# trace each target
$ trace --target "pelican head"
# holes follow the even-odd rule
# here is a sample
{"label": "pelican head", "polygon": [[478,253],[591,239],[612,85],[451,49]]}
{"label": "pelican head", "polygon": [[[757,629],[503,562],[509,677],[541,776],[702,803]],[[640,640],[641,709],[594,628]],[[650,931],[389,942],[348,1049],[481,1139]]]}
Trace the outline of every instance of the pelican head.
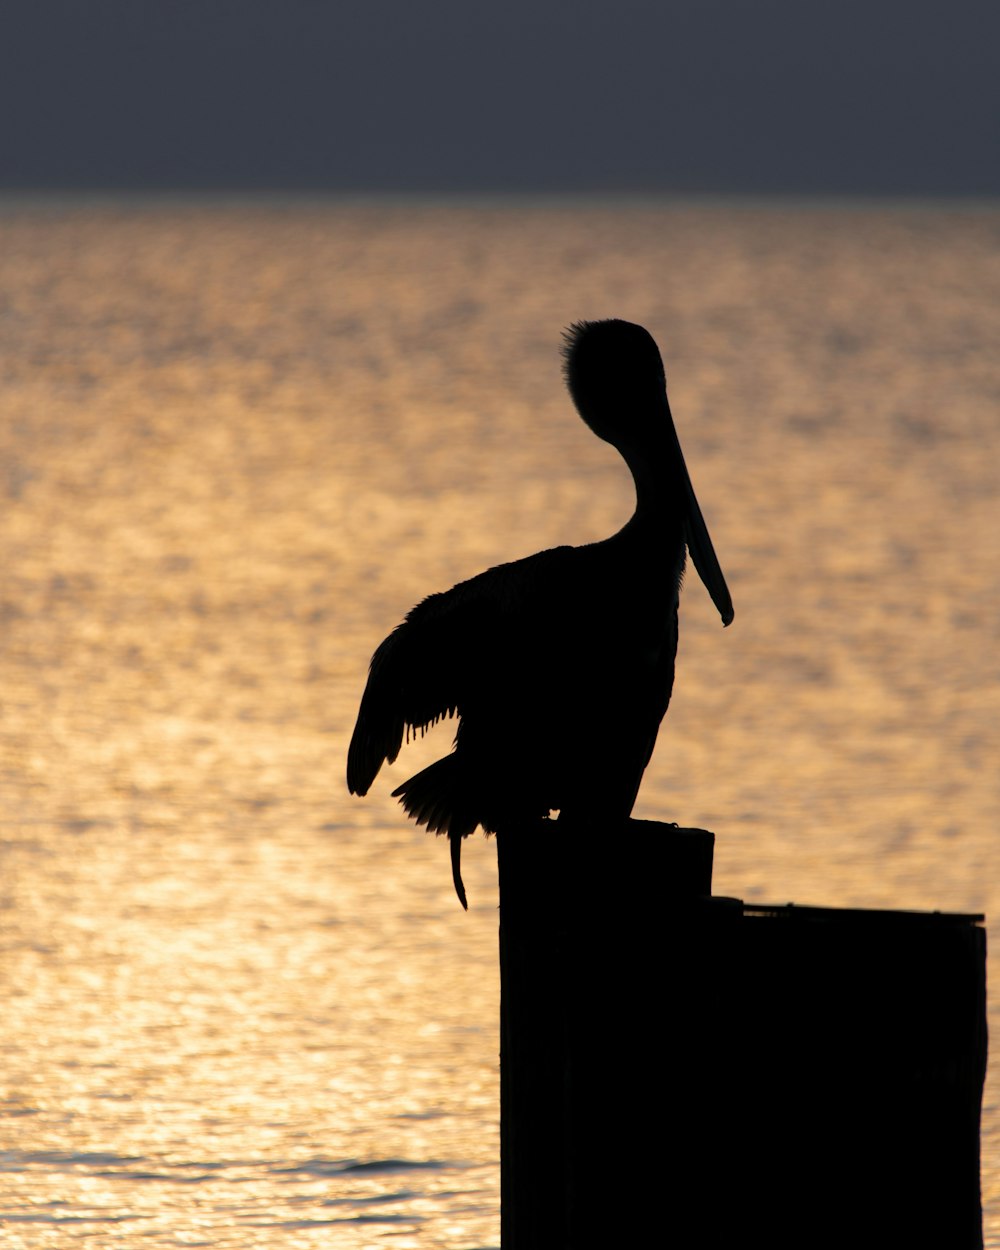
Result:
{"label": "pelican head", "polygon": [[669,417],[664,366],[656,343],[643,327],[621,320],[576,323],[565,333],[564,370],[566,383],[576,408],[590,429],[599,437],[624,452],[626,448],[648,444]]}
{"label": "pelican head", "polygon": [[694,564],[726,626],[733,620],[732,602],[688,474],[667,399],[665,372],[657,345],[649,333],[639,325],[616,319],[574,324],[565,334],[564,365],[566,384],[579,414],[596,435],[617,448],[633,473],[641,510],[644,499],[674,497],[680,507],[685,542]]}

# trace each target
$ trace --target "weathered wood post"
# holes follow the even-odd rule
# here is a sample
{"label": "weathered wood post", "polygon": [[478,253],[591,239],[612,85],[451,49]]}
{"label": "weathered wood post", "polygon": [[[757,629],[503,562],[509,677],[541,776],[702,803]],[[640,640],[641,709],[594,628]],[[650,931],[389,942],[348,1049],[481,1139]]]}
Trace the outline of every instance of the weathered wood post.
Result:
{"label": "weathered wood post", "polygon": [[715,940],[701,917],[711,886],[713,834],[632,820],[615,836],[597,838],[589,847],[559,830],[557,821],[499,834],[501,1001],[502,1243],[506,1250],[648,1243],[665,1216],[663,1170],[694,1171],[702,1148],[692,1139],[684,1156],[667,1161],[664,1121],[705,1125],[688,1101],[700,1102],[704,1088],[702,1045],[712,1045],[717,1031],[703,1027],[715,1012],[715,988],[695,972],[695,948]]}
{"label": "weathered wood post", "polygon": [[710,898],[713,834],[632,820],[588,846],[549,823],[500,833],[502,1243],[505,1250],[583,1250],[591,1246],[728,1247],[750,1236],[780,1248],[923,1246],[975,1250],[982,1246],[978,1164],[979,1116],[985,1060],[985,939],[980,917],[745,906],[737,900]]}
{"label": "weathered wood post", "polygon": [[985,933],[978,915],[745,905],[738,952],[740,991],[740,1057],[733,1069],[749,1145],[744,1168],[746,1215],[755,1225],[776,1226],[781,1246],[924,1247],[943,1250],[977,1250],[983,1245],[980,1194],[980,1112],[987,1053]]}

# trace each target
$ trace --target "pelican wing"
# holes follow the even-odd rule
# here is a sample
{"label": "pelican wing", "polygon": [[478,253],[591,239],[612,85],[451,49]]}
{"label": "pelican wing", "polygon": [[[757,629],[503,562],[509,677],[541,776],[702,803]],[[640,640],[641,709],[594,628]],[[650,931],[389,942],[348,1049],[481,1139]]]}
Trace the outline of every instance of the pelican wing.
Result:
{"label": "pelican wing", "polygon": [[365,795],[384,762],[393,763],[409,733],[421,734],[438,720],[458,714],[478,697],[479,687],[492,681],[494,660],[503,649],[508,617],[569,548],[558,548],[489,570],[442,593],[431,595],[413,608],[402,623],[376,648],[348,754],[347,780],[350,793]]}

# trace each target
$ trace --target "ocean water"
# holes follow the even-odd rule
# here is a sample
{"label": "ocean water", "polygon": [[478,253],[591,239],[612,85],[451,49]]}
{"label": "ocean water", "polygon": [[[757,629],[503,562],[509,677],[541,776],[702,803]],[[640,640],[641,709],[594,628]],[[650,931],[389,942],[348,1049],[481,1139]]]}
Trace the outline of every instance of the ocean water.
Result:
{"label": "ocean water", "polygon": [[[363,802],[345,794],[343,759],[372,649],[415,601],[491,564],[612,533],[632,509],[628,471],[576,418],[560,383],[560,330],[577,319],[619,316],[645,324],[661,344],[679,435],[737,610],[726,632],[695,576],[683,591],[677,686],[634,814],[716,831],[716,892],[766,902],[1000,912],[999,647],[1000,208],[994,206],[555,201],[7,201],[0,204],[0,918],[0,1227],[11,1248],[73,1245],[482,1249],[499,1245],[497,890],[494,843],[472,838],[464,855],[471,910],[463,914],[452,892],[445,845],[408,824],[389,791],[450,743],[447,725],[409,749]],[[991,1075],[984,1105],[983,1178],[988,1246],[1000,1247],[1000,1087]],[[624,1165],[609,1153],[609,1185]]]}

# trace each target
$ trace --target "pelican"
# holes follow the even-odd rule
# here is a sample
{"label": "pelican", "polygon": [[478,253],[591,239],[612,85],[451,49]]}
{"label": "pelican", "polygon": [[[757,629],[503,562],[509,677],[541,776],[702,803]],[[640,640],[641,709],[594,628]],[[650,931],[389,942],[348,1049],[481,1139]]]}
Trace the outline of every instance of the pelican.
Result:
{"label": "pelican", "polygon": [[634,476],[636,509],[622,529],[605,540],[577,547],[561,546],[495,567],[421,601],[375,651],[348,754],[347,782],[350,793],[365,796],[384,762],[393,763],[406,739],[446,717],[459,717],[453,750],[392,791],[418,825],[450,838],[453,882],[463,908],[468,906],[461,874],[461,840],[480,826],[489,834],[557,814],[558,824],[596,836],[628,819],[672,693],[678,634],[678,603],[687,550],[726,627],[734,617],[732,601],[687,471],[667,398],[665,373],[657,344],[643,327],[620,320],[575,323],[564,335],[564,376],[576,410],[595,435],[617,448]]}

